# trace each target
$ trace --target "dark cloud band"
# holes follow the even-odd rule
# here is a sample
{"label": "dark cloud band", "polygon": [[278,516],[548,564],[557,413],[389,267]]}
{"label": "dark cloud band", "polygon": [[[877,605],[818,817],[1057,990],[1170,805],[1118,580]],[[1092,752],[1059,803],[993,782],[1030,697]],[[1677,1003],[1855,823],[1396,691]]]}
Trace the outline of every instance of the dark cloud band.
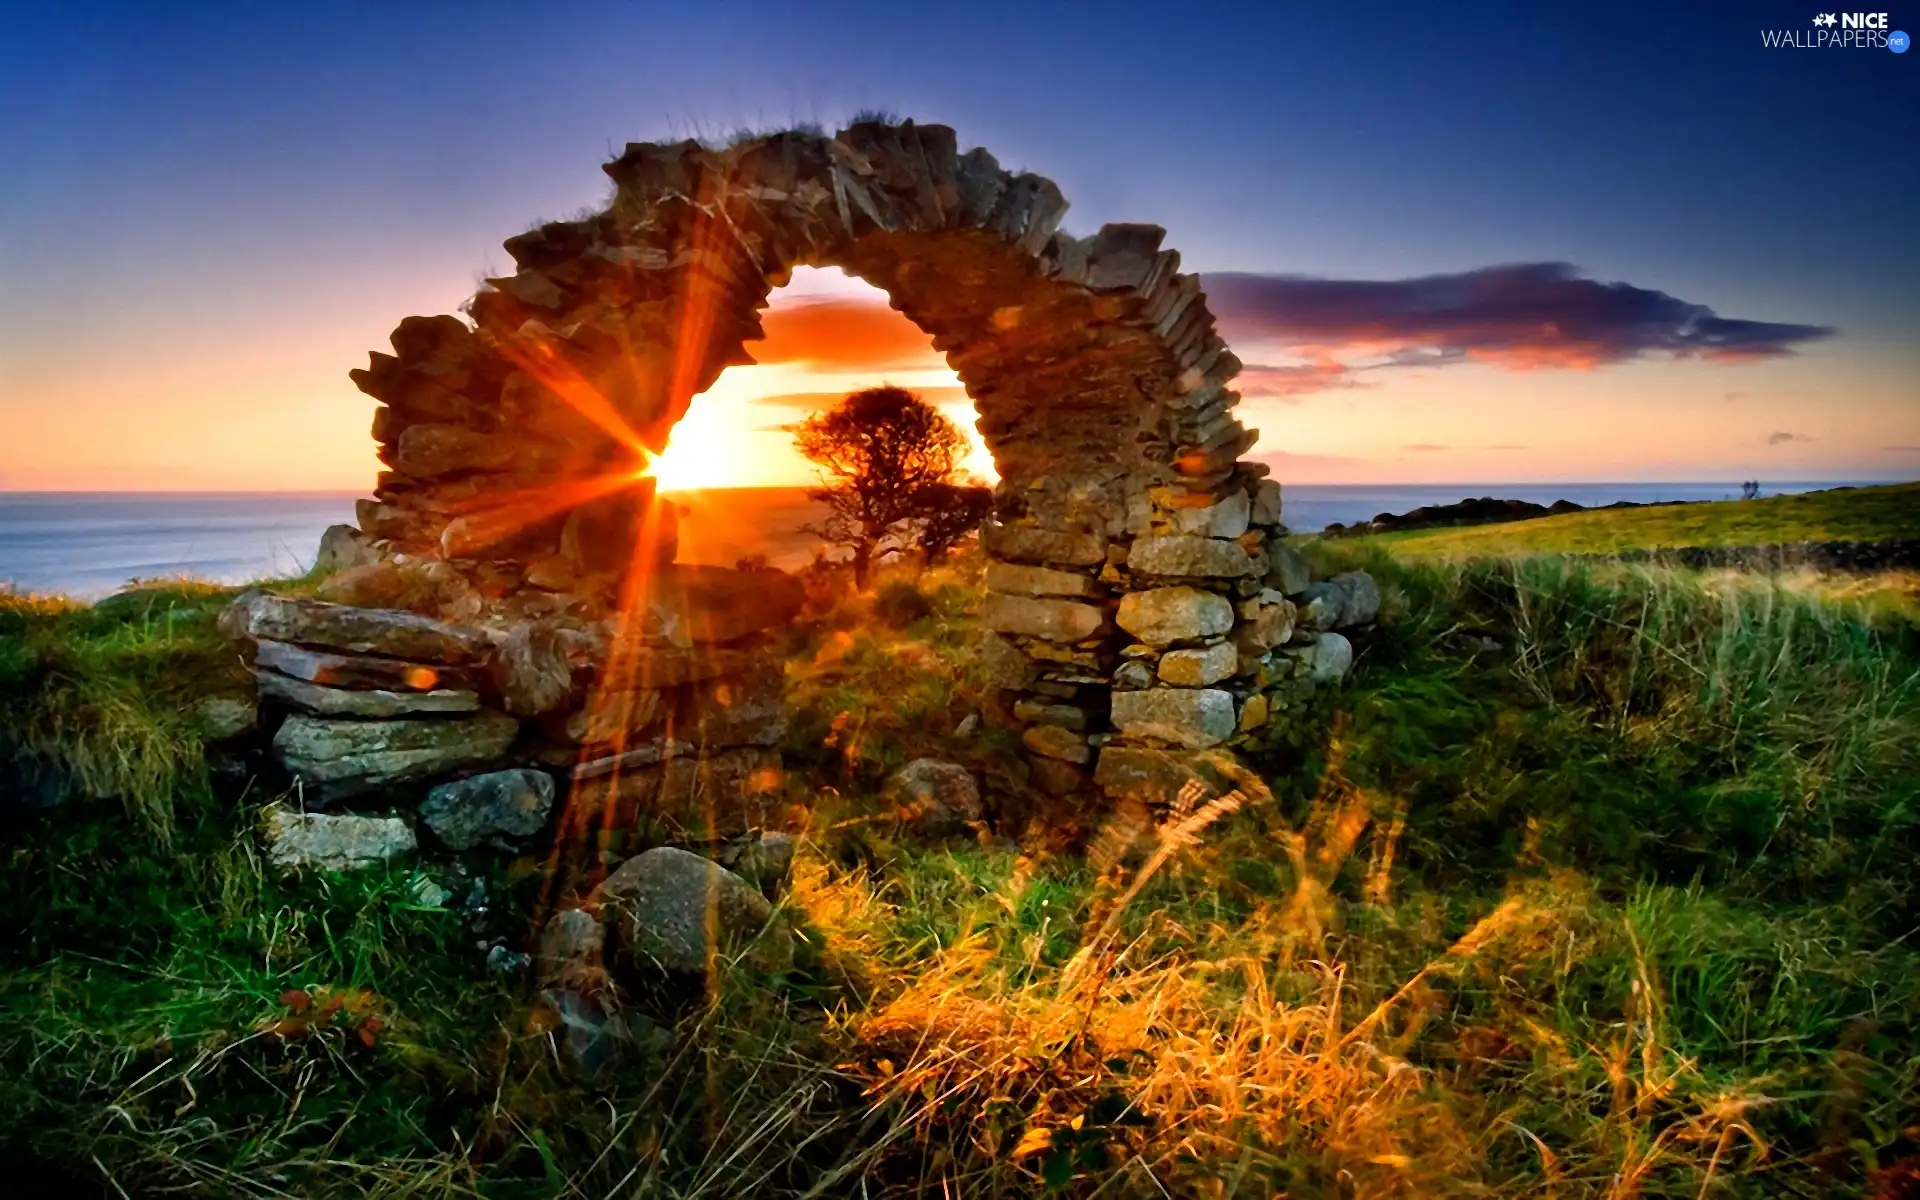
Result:
{"label": "dark cloud band", "polygon": [[1499,266],[1461,273],[1394,280],[1342,280],[1292,275],[1209,273],[1203,279],[1209,304],[1230,341],[1271,347],[1310,360],[1307,366],[1254,366],[1244,378],[1243,390],[1256,395],[1292,396],[1333,387],[1357,387],[1353,371],[1478,361],[1508,369],[1589,369],[1655,355],[1738,363],[1793,354],[1800,345],[1835,335],[1832,327],[1731,318],[1657,290],[1584,278],[1570,264],[1549,262]]}

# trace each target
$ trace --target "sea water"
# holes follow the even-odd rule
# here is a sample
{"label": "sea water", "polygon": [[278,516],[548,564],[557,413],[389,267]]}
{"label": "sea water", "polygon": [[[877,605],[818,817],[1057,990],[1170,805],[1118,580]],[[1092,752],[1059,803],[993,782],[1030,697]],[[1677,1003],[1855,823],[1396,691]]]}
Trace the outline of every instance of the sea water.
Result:
{"label": "sea water", "polygon": [[[227,584],[299,574],[310,566],[325,527],[353,521],[355,493],[76,493],[0,493],[0,586],[93,599],[118,590],[132,580],[190,576]],[[1620,501],[1706,501],[1738,498],[1738,483],[1465,484],[1443,485],[1290,485],[1284,491],[1285,521],[1298,532],[1474,497],[1491,496],[1549,504],[1561,498],[1590,507]],[[762,554],[774,565],[790,567],[806,562],[819,542],[800,528],[821,515],[798,488],[740,489],[673,495],[685,506],[680,540],[682,560],[731,563],[746,554]],[[1766,486],[1764,494],[1815,490],[1847,484],[1814,481]]]}

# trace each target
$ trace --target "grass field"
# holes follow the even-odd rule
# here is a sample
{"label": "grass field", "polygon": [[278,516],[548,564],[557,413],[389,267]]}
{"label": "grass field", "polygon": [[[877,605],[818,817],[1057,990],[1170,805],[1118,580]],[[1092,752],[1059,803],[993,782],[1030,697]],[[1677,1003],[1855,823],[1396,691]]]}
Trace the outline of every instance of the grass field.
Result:
{"label": "grass field", "polygon": [[[972,644],[980,565],[969,561],[815,609],[789,648],[791,825],[802,846],[785,913],[806,938],[788,968],[743,959],[711,988],[660,986],[628,998],[638,1043],[612,1078],[590,1086],[571,1074],[525,985],[488,975],[476,938],[525,935],[537,884],[530,861],[489,868],[487,916],[421,901],[416,869],[288,880],[263,869],[252,825],[265,795],[221,795],[185,713],[197,692],[224,684],[209,622],[218,594],[193,587],[104,611],[26,600],[0,605],[0,731],[77,772],[101,798],[9,816],[0,845],[0,1145],[15,1180],[58,1177],[66,1194],[547,1197],[924,1196],[1911,1196],[1920,1171],[1920,631],[1774,579],[1538,558],[1454,563],[1391,558],[1380,545],[1318,543],[1323,567],[1366,566],[1383,580],[1387,607],[1350,680],[1254,754],[1240,792],[1139,830],[1146,852],[1123,858],[1081,848],[1102,817],[1095,808],[1001,809],[990,838],[919,843],[880,818],[879,784],[894,766],[927,753],[992,772],[1013,770],[1007,738],[954,732],[983,700]],[[293,991],[343,995],[357,1023],[285,1033]]]}
{"label": "grass field", "polygon": [[1630,550],[1670,547],[1760,545],[1812,541],[1873,541],[1920,538],[1920,482],[1888,486],[1826,491],[1758,499],[1584,512],[1519,522],[1376,535],[1368,539],[1391,547],[1396,555],[1412,557],[1466,558],[1523,554],[1607,554]]}

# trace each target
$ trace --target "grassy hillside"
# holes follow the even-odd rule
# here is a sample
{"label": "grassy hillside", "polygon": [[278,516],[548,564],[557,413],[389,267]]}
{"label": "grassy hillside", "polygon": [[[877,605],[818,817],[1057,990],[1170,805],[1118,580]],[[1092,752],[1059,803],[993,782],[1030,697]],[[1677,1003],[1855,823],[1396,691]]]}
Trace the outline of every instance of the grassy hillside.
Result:
{"label": "grassy hillside", "polygon": [[[1920,1174],[1920,640],[1769,581],[1539,561],[1401,565],[1363,546],[1319,547],[1384,579],[1387,607],[1350,683],[1275,736],[1238,798],[1140,832],[1153,854],[1117,859],[1079,849],[1097,809],[1002,810],[992,837],[930,844],[899,837],[876,797],[887,771],[922,753],[1008,771],[1004,741],[954,732],[982,699],[970,646],[979,572],[966,564],[818,610],[791,646],[789,766],[801,856],[786,910],[808,939],[790,969],[740,964],[710,989],[664,986],[628,998],[638,1041],[613,1078],[592,1087],[572,1077],[526,985],[489,975],[476,937],[525,934],[539,887],[532,861],[499,866],[485,915],[422,899],[415,869],[290,880],[263,870],[252,825],[264,796],[211,788],[193,730],[174,716],[206,685],[209,597],[194,592],[119,614],[17,602],[0,613],[6,727],[66,766],[118,762],[99,790],[137,784],[139,803],[86,800],[10,816],[0,840],[0,1145],[17,1178],[60,1171],[74,1194],[485,1196],[1896,1196]],[[376,1036],[289,1023],[288,995],[329,989],[381,1023]]]}
{"label": "grassy hillside", "polygon": [[1470,558],[1523,554],[1600,554],[1647,548],[1705,546],[1739,546],[1810,541],[1872,541],[1920,538],[1920,482],[1890,486],[1837,490],[1757,499],[1587,512],[1503,524],[1376,535],[1367,540],[1390,546],[1395,554],[1406,557]]}

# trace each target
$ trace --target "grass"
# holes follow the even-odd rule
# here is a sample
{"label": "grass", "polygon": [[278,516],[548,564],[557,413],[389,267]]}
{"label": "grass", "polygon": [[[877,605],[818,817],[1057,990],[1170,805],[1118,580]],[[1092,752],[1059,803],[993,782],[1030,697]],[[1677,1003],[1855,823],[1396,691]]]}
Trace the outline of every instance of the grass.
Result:
{"label": "grass", "polygon": [[[348,878],[281,878],[261,870],[251,826],[263,796],[218,796],[184,755],[160,755],[176,782],[167,843],[128,835],[144,810],[86,798],[15,818],[0,897],[0,1149],[83,1190],[217,1195],[646,1196],[1894,1196],[1920,1176],[1920,906],[1920,633],[1776,580],[1558,561],[1403,562],[1370,545],[1320,543],[1325,567],[1367,566],[1384,580],[1388,611],[1350,683],[1273,738],[1236,794],[1191,796],[1124,855],[1089,812],[998,811],[994,837],[931,845],[898,836],[877,793],[889,769],[922,753],[961,760],[989,775],[1017,769],[997,732],[957,733],[985,700],[971,649],[977,563],[892,582],[883,601],[823,594],[791,647],[789,764],[801,851],[785,909],[805,940],[791,968],[739,964],[710,991],[653,987],[630,995],[629,1018],[647,1032],[612,1076],[591,1087],[572,1075],[526,986],[488,975],[484,945],[524,935],[538,881],[529,863],[436,868],[456,895],[482,880],[488,914],[420,905],[411,868]],[[6,660],[39,663],[5,691],[9,711],[73,713],[41,746],[82,762],[107,718],[94,710],[151,660],[160,692],[209,636],[201,610],[141,636],[67,605],[19,605],[0,629]],[[349,997],[333,1025],[302,1025],[298,995]]]}
{"label": "grass", "polygon": [[1833,490],[1759,499],[1583,512],[1519,522],[1374,535],[1365,540],[1391,546],[1397,556],[1422,558],[1498,557],[1529,554],[1610,554],[1637,549],[1766,545],[1810,541],[1866,542],[1920,538],[1920,482],[1888,486]]}

